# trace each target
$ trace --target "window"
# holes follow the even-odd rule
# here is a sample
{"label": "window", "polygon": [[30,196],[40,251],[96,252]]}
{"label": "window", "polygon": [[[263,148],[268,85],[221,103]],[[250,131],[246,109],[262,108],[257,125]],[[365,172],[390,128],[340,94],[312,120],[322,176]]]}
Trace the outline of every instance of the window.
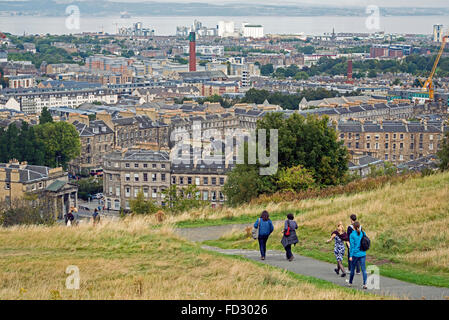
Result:
{"label": "window", "polygon": [[348,144],[348,148],[351,148],[352,144],[350,141]]}
{"label": "window", "polygon": [[158,174],[154,173],[152,175],[152,181],[155,182],[157,181],[157,175]]}
{"label": "window", "polygon": [[161,168],[164,169],[166,168],[166,165],[165,164],[161,164]]}
{"label": "window", "polygon": [[389,145],[388,143],[385,143],[385,149],[388,149]]}
{"label": "window", "polygon": [[187,180],[187,184],[190,185],[192,184],[192,177],[188,177]]}
{"label": "window", "polygon": [[112,195],[113,193],[113,188],[111,185],[109,188],[109,195]]}
{"label": "window", "polygon": [[368,140],[370,140],[370,135],[367,135],[366,138]]}
{"label": "window", "polygon": [[396,144],[394,142],[393,146],[393,150],[396,150]]}
{"label": "window", "polygon": [[126,197],[130,197],[130,187],[125,187],[125,195]]}
{"label": "window", "polygon": [[220,190],[219,195],[219,197],[220,201],[224,201],[224,195]]}
{"label": "window", "polygon": [[200,179],[201,178],[197,177],[195,179],[195,185],[199,186],[200,184]]}
{"label": "window", "polygon": [[366,146],[367,149],[370,149],[370,143],[367,143]]}
{"label": "window", "polygon": [[423,149],[423,144],[421,141],[419,144],[419,148],[422,149]]}
{"label": "window", "polygon": [[126,168],[129,168],[130,166],[129,162],[128,164],[127,162],[125,165]]}
{"label": "window", "polygon": [[144,163],[143,166],[144,168],[148,168],[148,164],[146,163]]}
{"label": "window", "polygon": [[157,196],[157,188],[153,188],[152,191],[152,198],[156,198]]}
{"label": "window", "polygon": [[410,156],[410,160],[414,160],[414,155],[412,153]]}
{"label": "window", "polygon": [[385,154],[385,160],[388,160],[388,154]]}
{"label": "window", "polygon": [[224,185],[225,181],[223,180],[225,180],[222,176],[220,179],[220,185]]}
{"label": "window", "polygon": [[119,210],[120,208],[120,201],[118,200],[114,200],[114,208],[115,210]]}
{"label": "window", "polygon": [[125,174],[125,181],[130,181],[130,174]]}
{"label": "window", "polygon": [[216,191],[212,191],[211,193],[212,201],[216,201],[217,200],[216,195]]}
{"label": "window", "polygon": [[143,181],[146,182],[148,181],[148,174],[147,173],[143,173]]}
{"label": "window", "polygon": [[433,150],[433,143],[429,143],[429,150]]}
{"label": "window", "polygon": [[148,198],[148,194],[149,188],[148,187],[144,187],[143,189],[143,193],[145,198]]}
{"label": "window", "polygon": [[156,164],[152,164],[152,168],[154,169],[158,167],[157,166]]}
{"label": "window", "polygon": [[340,136],[341,139],[344,139],[345,135],[344,133],[341,133]]}
{"label": "window", "polygon": [[389,138],[389,134],[385,134],[385,139],[388,139]]}
{"label": "window", "polygon": [[5,189],[8,190],[10,190],[11,186],[10,188],[10,183],[6,183],[5,185]]}
{"label": "window", "polygon": [[434,135],[433,137],[433,135],[429,135],[429,140],[433,140]]}
{"label": "window", "polygon": [[400,134],[400,138],[401,140],[404,139],[404,135],[402,134]]}
{"label": "window", "polygon": [[400,149],[403,149],[403,143],[400,143]]}
{"label": "window", "polygon": [[212,178],[211,179],[211,183],[212,185],[216,185],[216,178],[214,177]]}
{"label": "window", "polygon": [[109,174],[109,180],[112,181],[112,174]]}
{"label": "window", "polygon": [[398,134],[393,134],[393,139],[396,139],[397,135]]}
{"label": "window", "polygon": [[204,185],[208,185],[208,177],[204,177],[203,179],[203,183]]}
{"label": "window", "polygon": [[134,188],[134,198],[137,198],[139,190],[139,188]]}
{"label": "window", "polygon": [[399,157],[399,160],[402,161],[403,160],[403,156],[402,153]]}
{"label": "window", "polygon": [[210,198],[209,197],[208,191],[203,191],[203,200],[206,201]]}
{"label": "window", "polygon": [[138,182],[139,180],[139,174],[134,174],[134,178],[135,182]]}
{"label": "window", "polygon": [[172,184],[176,184],[176,176],[172,176]]}
{"label": "window", "polygon": [[116,187],[116,196],[120,196],[120,187]]}
{"label": "window", "polygon": [[138,168],[139,166],[138,162],[137,164],[136,162],[134,165],[134,168]]}
{"label": "window", "polygon": [[161,175],[161,181],[166,181],[166,174],[164,173],[162,174]]}
{"label": "window", "polygon": [[414,149],[414,143],[410,143],[410,149]]}
{"label": "window", "polygon": [[359,142],[356,142],[355,145],[356,149],[359,149]]}
{"label": "window", "polygon": [[182,184],[180,185],[184,184],[184,178],[183,177],[179,177],[179,184]]}

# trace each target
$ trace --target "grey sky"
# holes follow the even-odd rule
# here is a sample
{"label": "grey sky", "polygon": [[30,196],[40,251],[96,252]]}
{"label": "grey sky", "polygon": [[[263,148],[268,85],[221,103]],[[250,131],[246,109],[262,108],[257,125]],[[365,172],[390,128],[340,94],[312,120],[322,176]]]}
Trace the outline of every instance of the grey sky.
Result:
{"label": "grey sky", "polygon": [[[400,6],[409,7],[449,7],[449,0],[435,0],[431,1],[413,0],[281,0],[283,1],[277,0],[159,0],[162,2],[183,2],[185,3],[198,2],[214,4],[239,3],[243,3],[248,4],[252,3],[257,4],[304,4],[326,6],[359,6],[375,5],[389,7],[402,7]],[[151,2],[144,0],[110,0],[108,1],[125,2]],[[93,0],[85,0],[88,1],[95,1]],[[156,1],[160,2],[157,0],[152,0]]]}

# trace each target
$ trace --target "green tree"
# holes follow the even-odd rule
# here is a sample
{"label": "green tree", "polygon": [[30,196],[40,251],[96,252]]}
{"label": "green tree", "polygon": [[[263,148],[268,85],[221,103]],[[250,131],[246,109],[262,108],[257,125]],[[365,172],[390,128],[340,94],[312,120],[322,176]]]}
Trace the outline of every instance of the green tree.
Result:
{"label": "green tree", "polygon": [[199,208],[205,205],[205,202],[201,201],[200,197],[200,193],[196,185],[190,185],[184,188],[179,188],[175,185],[171,185],[169,188],[165,189],[162,193],[167,204],[169,211],[176,213],[186,211],[192,209]]}
{"label": "green tree", "polygon": [[314,178],[318,185],[323,186],[340,184],[347,170],[348,153],[342,142],[339,143],[335,129],[329,126],[327,117],[320,118],[310,115],[306,118],[297,114],[293,114],[289,118],[285,119],[281,113],[269,113],[262,119],[258,121],[257,129],[267,129],[267,141],[269,141],[269,129],[278,129],[278,160],[280,169],[294,167],[301,165],[312,172]]}
{"label": "green tree", "polygon": [[136,198],[129,201],[131,210],[133,213],[140,214],[150,214],[154,213],[158,211],[158,206],[155,204],[150,200],[145,200],[144,195],[142,190],[141,189],[138,193]]}
{"label": "green tree", "polygon": [[290,168],[281,169],[279,173],[279,177],[277,183],[280,189],[284,191],[293,191],[291,192],[297,191],[306,190],[315,186],[315,181],[311,172],[300,165]]}
{"label": "green tree", "polygon": [[53,122],[53,119],[50,113],[47,108],[48,107],[44,107],[39,117],[39,124],[44,124],[48,122]]}
{"label": "green tree", "polygon": [[43,144],[45,149],[45,165],[52,167],[61,166],[61,165],[65,168],[70,160],[74,159],[80,155],[81,144],[80,142],[79,135],[76,129],[72,124],[65,122],[49,122],[42,125],[36,126],[36,132],[37,140]]}
{"label": "green tree", "polygon": [[445,136],[443,140],[441,149],[437,154],[439,158],[440,162],[439,168],[443,171],[449,170],[449,132],[446,132]]}

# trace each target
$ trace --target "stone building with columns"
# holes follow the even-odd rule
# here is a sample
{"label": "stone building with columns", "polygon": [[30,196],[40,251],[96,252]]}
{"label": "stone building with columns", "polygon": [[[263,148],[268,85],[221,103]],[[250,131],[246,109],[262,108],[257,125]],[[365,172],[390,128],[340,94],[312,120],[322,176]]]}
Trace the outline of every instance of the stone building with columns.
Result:
{"label": "stone building with columns", "polygon": [[44,198],[49,202],[49,206],[53,212],[55,218],[62,219],[64,215],[69,212],[72,207],[77,207],[77,202],[78,186],[69,183],[67,172],[64,172],[62,168],[51,168],[43,166],[28,165],[26,162],[19,162],[16,160],[12,160],[8,163],[0,163],[0,201],[5,201],[10,204],[15,200],[23,199],[26,194],[38,194],[39,198]]}

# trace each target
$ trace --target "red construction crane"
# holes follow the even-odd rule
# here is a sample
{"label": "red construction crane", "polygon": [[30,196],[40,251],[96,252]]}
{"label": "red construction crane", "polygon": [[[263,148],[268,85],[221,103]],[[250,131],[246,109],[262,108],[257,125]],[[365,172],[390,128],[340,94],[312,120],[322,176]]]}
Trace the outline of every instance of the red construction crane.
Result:
{"label": "red construction crane", "polygon": [[1,31],[0,33],[0,38],[4,39],[5,37],[6,39],[6,35],[4,35]]}

